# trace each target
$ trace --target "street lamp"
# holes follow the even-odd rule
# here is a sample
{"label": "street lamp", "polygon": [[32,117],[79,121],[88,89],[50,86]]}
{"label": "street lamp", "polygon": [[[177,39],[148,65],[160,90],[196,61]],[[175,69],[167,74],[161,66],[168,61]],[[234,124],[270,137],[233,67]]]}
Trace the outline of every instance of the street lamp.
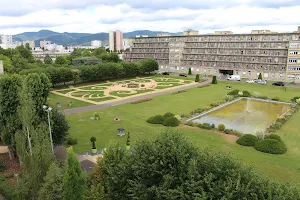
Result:
{"label": "street lamp", "polygon": [[45,106],[47,105],[43,105],[43,109],[46,113],[47,111],[48,117],[48,122],[49,126],[50,138],[51,146],[52,154],[54,152],[53,145],[52,134],[51,130],[50,117],[50,113],[52,110],[52,108],[50,107]]}

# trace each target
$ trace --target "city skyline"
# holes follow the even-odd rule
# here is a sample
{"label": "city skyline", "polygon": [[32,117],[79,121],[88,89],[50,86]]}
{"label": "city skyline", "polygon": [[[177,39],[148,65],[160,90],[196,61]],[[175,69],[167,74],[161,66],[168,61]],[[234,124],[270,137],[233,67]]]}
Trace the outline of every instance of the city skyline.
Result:
{"label": "city skyline", "polygon": [[181,32],[187,29],[192,29],[199,30],[199,34],[211,33],[217,30],[229,30],[235,33],[248,33],[252,30],[257,29],[269,29],[273,31],[284,32],[292,32],[295,26],[300,25],[300,19],[295,16],[300,9],[300,2],[295,0],[286,1],[280,0],[268,0],[264,1],[252,0],[213,0],[208,3],[205,1],[187,0],[185,1],[155,0],[146,5],[141,1],[127,1],[124,3],[118,0],[109,1],[87,0],[76,2],[69,0],[62,2],[55,0],[46,0],[41,2],[36,0],[13,0],[2,2],[0,8],[0,33],[5,34],[16,34],[29,31],[38,31],[42,29],[47,29],[59,32],[73,32],[92,33],[107,32],[115,30],[120,30],[123,32],[128,32],[136,30],[145,30],[175,32]]}

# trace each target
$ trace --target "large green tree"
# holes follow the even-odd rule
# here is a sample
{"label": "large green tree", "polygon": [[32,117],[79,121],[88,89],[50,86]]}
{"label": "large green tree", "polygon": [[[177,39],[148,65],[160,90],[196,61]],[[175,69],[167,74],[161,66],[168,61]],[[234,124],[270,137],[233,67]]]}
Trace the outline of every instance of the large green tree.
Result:
{"label": "large green tree", "polygon": [[27,60],[27,62],[33,63],[34,61],[33,55],[32,55],[31,51],[22,45],[17,47],[16,46],[16,50],[19,55],[23,58]]}
{"label": "large green tree", "polygon": [[83,200],[85,191],[86,187],[85,182],[85,177],[80,166],[80,164],[73,151],[72,147],[71,146],[68,150],[67,157],[67,168],[65,173],[63,182],[64,186],[63,195],[65,200]]}
{"label": "large green tree", "polygon": [[3,63],[3,67],[5,72],[9,72],[11,71],[13,66],[12,67],[12,63],[10,59],[10,58],[4,55],[0,54],[0,61],[1,59]]}
{"label": "large green tree", "polygon": [[55,146],[62,145],[66,139],[68,135],[68,133],[69,127],[68,122],[63,114],[55,109],[52,112],[51,118],[52,120],[52,132],[53,142]]}
{"label": "large green tree", "polygon": [[105,62],[116,62],[114,63],[119,62],[121,61],[118,54],[116,53],[102,53],[100,57],[101,57],[101,59]]}
{"label": "large green tree", "polygon": [[158,64],[156,60],[154,59],[143,59],[139,61],[142,65],[143,73],[148,73],[152,72],[156,70],[158,70],[159,65]]}
{"label": "large green tree", "polygon": [[55,63],[57,66],[67,66],[68,65],[68,61],[66,57],[64,56],[58,56],[57,58],[56,56]]}
{"label": "large green tree", "polygon": [[49,65],[53,64],[53,61],[51,57],[47,54],[44,59],[44,63],[47,64],[51,64]]}

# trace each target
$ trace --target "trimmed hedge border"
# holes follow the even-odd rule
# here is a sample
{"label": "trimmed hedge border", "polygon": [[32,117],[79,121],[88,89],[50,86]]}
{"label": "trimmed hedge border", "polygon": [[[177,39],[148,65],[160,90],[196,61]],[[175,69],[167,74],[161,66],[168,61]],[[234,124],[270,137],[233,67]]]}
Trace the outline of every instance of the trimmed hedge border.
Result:
{"label": "trimmed hedge border", "polygon": [[236,142],[238,144],[244,146],[254,146],[257,141],[258,143],[258,138],[256,136],[249,134],[245,134],[241,136]]}
{"label": "trimmed hedge border", "polygon": [[284,143],[282,142],[280,142],[275,139],[263,139],[265,140],[258,141],[254,146],[254,148],[258,151],[260,151],[265,153],[276,154],[283,154],[287,152],[287,149]]}

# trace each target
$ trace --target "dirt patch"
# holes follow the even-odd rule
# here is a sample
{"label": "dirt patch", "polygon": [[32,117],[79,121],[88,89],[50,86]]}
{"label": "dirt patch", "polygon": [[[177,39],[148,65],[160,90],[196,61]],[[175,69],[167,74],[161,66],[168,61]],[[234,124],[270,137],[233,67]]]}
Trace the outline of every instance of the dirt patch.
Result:
{"label": "dirt patch", "polygon": [[20,168],[19,161],[17,157],[12,160],[9,159],[9,157],[8,153],[4,153],[6,154],[0,154],[0,160],[3,160],[4,162],[5,170],[2,172],[0,172],[0,175],[8,176],[12,176],[16,173],[19,173],[21,169]]}

